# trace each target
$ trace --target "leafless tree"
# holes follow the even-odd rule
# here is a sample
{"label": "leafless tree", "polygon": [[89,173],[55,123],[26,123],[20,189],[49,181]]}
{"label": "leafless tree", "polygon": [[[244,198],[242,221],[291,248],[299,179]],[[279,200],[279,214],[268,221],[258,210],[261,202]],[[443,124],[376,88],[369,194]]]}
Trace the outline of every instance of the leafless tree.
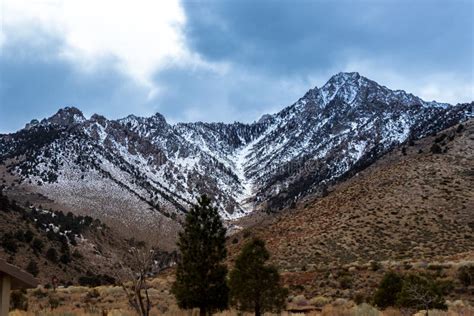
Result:
{"label": "leafless tree", "polygon": [[440,302],[440,297],[434,294],[432,290],[426,286],[412,282],[405,285],[405,293],[418,309],[423,308],[426,312],[425,316],[429,316],[429,309]]}
{"label": "leafless tree", "polygon": [[153,248],[146,246],[132,246],[129,251],[129,256],[125,259],[126,263],[121,262],[121,269],[117,276],[121,286],[125,293],[129,304],[140,316],[148,316],[152,307],[152,303],[149,296],[149,285],[147,284],[147,280],[151,275],[154,263],[155,251]]}

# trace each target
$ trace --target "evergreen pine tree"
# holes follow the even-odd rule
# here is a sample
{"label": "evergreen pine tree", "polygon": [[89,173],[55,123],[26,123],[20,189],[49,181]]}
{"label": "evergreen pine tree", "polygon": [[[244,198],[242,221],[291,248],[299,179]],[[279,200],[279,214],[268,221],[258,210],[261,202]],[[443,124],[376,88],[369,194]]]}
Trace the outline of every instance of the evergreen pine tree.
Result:
{"label": "evergreen pine tree", "polygon": [[39,269],[36,262],[32,260],[27,264],[26,271],[33,275],[35,278],[38,275],[39,271]]}
{"label": "evergreen pine tree", "polygon": [[396,301],[398,295],[402,288],[403,284],[403,277],[395,272],[387,272],[384,276],[374,296],[373,300],[376,306],[382,308],[386,308],[390,306],[395,306]]}
{"label": "evergreen pine tree", "polygon": [[177,266],[176,281],[173,285],[172,291],[176,298],[179,307],[185,309],[200,308],[200,315],[210,314],[214,311],[226,309],[228,305],[228,288],[226,284],[227,268],[222,262],[227,256],[225,241],[226,237],[226,230],[221,221],[217,208],[211,206],[211,200],[204,195],[198,201],[197,205],[187,214],[183,230],[180,234],[178,244],[180,251],[180,259]]}
{"label": "evergreen pine tree", "polygon": [[46,253],[46,258],[54,263],[57,263],[58,261],[58,254],[56,250],[57,249],[51,248],[50,247]]}
{"label": "evergreen pine tree", "polygon": [[286,288],[281,287],[280,282],[280,277],[276,267],[269,265],[265,265],[270,256],[262,239],[253,239],[246,244],[236,260],[234,269],[230,272],[229,285],[230,289],[231,303],[238,309],[243,311],[254,312],[256,316],[260,316],[267,311],[279,312],[284,308],[286,299],[288,292]]}

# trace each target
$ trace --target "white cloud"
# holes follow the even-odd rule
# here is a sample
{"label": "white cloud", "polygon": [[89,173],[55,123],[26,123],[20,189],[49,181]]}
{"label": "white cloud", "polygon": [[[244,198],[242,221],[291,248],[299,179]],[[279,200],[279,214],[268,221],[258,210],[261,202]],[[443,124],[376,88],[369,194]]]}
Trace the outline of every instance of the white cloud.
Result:
{"label": "white cloud", "polygon": [[452,104],[461,103],[466,103],[470,102],[474,100],[474,82],[469,81],[459,84],[454,75],[444,74],[442,78],[436,79],[432,79],[432,82],[424,82],[419,88],[419,95],[424,99],[429,101],[434,100],[439,100],[443,102],[447,102]]}
{"label": "white cloud", "polygon": [[115,58],[119,69],[150,88],[150,94],[156,93],[156,87],[152,86],[151,77],[155,71],[174,63],[189,63],[204,67],[209,66],[187,49],[183,32],[186,21],[185,13],[178,0],[79,0],[2,0],[3,5],[2,20],[3,29],[0,33],[0,46],[14,36],[27,36],[28,39],[35,40],[38,36],[37,28],[60,37],[65,41],[59,57],[66,58],[79,65],[82,70],[92,69],[105,58]]}

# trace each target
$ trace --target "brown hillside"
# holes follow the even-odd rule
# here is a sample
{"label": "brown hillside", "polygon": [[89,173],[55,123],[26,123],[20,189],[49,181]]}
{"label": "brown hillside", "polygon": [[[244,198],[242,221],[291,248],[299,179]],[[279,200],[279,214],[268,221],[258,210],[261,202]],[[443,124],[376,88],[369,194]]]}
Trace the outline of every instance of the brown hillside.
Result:
{"label": "brown hillside", "polygon": [[[130,241],[121,239],[108,227],[96,220],[58,212],[53,215],[51,211],[27,207],[22,207],[3,196],[0,189],[0,258],[34,274],[28,267],[32,262],[37,268],[37,277],[43,285],[52,283],[52,277],[57,278],[58,284],[93,282],[93,284],[107,284],[115,281],[110,278],[116,269],[115,265],[125,260]],[[66,237],[63,233],[72,228],[66,228],[68,223],[72,223],[72,227],[76,227],[79,234],[74,237],[72,233]],[[48,255],[48,252],[55,252],[56,256]],[[81,278],[87,280],[81,282]]]}
{"label": "brown hillside", "polygon": [[[349,180],[331,189],[326,197],[299,203],[295,209],[283,213],[268,223],[257,225],[252,229],[253,233],[265,239],[275,261],[281,269],[288,271],[311,270],[356,262],[362,263],[371,260],[432,260],[446,256],[474,252],[474,119],[464,123],[464,128],[454,127],[432,136],[398,148]],[[236,237],[230,251],[235,253],[241,246],[242,237]],[[430,150],[436,151],[438,145],[443,153],[435,154]]]}

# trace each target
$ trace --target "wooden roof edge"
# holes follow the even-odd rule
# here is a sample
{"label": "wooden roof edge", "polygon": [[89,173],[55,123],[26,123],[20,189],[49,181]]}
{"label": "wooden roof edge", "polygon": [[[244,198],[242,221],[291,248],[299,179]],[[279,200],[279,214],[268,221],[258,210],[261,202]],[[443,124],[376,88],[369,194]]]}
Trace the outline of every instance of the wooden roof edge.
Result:
{"label": "wooden roof edge", "polygon": [[12,282],[16,287],[21,288],[33,288],[37,287],[39,283],[37,279],[27,272],[22,270],[19,268],[9,263],[2,259],[0,259],[0,274],[4,274],[8,275],[13,279]]}

